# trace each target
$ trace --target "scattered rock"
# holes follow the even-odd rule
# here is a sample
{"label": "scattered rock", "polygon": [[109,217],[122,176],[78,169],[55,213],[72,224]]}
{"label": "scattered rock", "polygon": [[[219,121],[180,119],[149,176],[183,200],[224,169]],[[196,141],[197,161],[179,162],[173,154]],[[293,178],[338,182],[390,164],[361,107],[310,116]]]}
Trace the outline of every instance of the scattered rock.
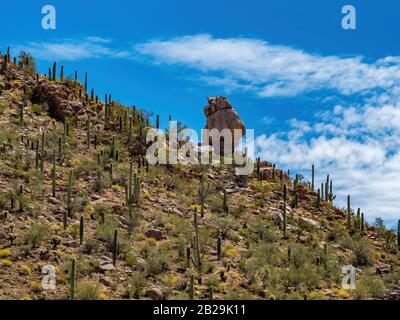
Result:
{"label": "scattered rock", "polygon": [[111,263],[105,263],[107,264],[100,265],[100,269],[103,271],[110,271],[115,269],[114,265]]}
{"label": "scattered rock", "polygon": [[110,284],[112,284],[110,279],[107,277],[101,277],[99,280],[99,282],[108,287],[112,285]]}
{"label": "scattered rock", "polygon": [[56,205],[59,205],[60,203],[61,202],[57,199],[53,197],[49,197],[48,199],[49,203]]}
{"label": "scattered rock", "polygon": [[146,237],[153,238],[158,241],[163,239],[163,237],[161,231],[160,231],[156,229],[151,229],[149,230],[145,233],[145,235]]}
{"label": "scattered rock", "polygon": [[154,287],[152,288],[147,290],[145,294],[145,296],[151,298],[153,300],[159,300],[163,299],[163,294],[161,290],[162,289],[156,288],[158,287]]}
{"label": "scattered rock", "polygon": [[272,218],[275,223],[281,225],[279,224],[283,223],[283,215],[279,212],[274,212],[272,216]]}
{"label": "scattered rock", "polygon": [[137,258],[136,264],[135,266],[135,270],[139,272],[141,272],[145,270],[146,261],[145,260],[141,258]]}

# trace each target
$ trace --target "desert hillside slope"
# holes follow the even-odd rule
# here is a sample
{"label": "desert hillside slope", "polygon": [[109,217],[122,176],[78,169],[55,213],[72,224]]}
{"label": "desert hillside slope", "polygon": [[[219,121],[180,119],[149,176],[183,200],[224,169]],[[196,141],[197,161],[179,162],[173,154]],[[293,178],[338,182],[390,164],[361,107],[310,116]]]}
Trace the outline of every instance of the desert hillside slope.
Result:
{"label": "desert hillside slope", "polygon": [[[167,165],[149,165],[143,156],[147,147],[143,143],[150,115],[137,108],[128,108],[117,103],[108,94],[104,103],[84,84],[65,76],[63,68],[54,64],[46,76],[37,76],[32,57],[26,54],[15,60],[5,53],[0,59],[0,299],[69,299],[125,299],[400,299],[400,273],[397,235],[380,224],[372,226],[363,221],[361,213],[350,208],[351,214],[334,206],[334,190],[324,186],[324,196],[311,191],[311,184],[300,176],[290,180],[287,174],[265,162],[260,162],[253,175],[246,178],[235,177],[233,166]],[[342,289],[342,266],[352,264],[357,270],[356,290]],[[56,288],[42,289],[43,270],[44,266],[54,266]]]}

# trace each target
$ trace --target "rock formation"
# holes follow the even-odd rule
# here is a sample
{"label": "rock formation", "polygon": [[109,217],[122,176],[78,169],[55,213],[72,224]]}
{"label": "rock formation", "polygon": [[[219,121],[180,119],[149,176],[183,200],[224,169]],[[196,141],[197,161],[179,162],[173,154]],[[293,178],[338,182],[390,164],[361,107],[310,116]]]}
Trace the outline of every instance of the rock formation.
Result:
{"label": "rock formation", "polygon": [[[220,132],[225,129],[229,129],[232,134],[232,140],[234,136],[234,129],[241,130],[240,138],[245,134],[246,130],[244,125],[236,111],[234,110],[229,102],[226,97],[218,96],[220,97],[208,97],[208,105],[204,109],[205,116],[207,117],[207,122],[205,128],[211,130],[216,129]],[[238,141],[233,141],[234,147],[237,145]],[[221,149],[223,152],[223,142],[221,142]]]}

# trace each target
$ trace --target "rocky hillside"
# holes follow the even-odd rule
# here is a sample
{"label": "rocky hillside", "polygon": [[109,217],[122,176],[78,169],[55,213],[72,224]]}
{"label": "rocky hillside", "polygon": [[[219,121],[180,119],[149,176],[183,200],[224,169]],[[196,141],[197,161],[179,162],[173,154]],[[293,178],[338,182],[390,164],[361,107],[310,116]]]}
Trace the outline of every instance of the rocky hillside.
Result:
{"label": "rocky hillside", "polygon": [[[33,59],[25,54],[14,60],[8,53],[0,58],[0,299],[296,299],[400,299],[399,255],[396,234],[378,222],[375,226],[368,225],[359,211],[350,208],[343,211],[334,206],[334,190],[327,184],[320,193],[312,192],[313,186],[299,175],[293,180],[284,172],[266,162],[258,161],[254,174],[246,179],[235,177],[233,166],[149,165],[143,156],[146,149],[144,139],[150,115],[137,108],[128,108],[115,102],[109,94],[103,103],[86,84],[64,76],[63,67],[53,65],[46,76],[37,76]],[[355,290],[342,289],[342,266],[352,264],[357,270],[357,285]],[[55,275],[55,287],[46,289],[42,286],[44,266]]]}

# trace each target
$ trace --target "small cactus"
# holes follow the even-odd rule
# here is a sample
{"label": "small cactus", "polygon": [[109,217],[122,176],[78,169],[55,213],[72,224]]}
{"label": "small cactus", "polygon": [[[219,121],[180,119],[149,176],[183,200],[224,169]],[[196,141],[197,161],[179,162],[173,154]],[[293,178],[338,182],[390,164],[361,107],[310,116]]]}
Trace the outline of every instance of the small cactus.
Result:
{"label": "small cactus", "polygon": [[194,276],[193,273],[190,277],[189,288],[189,299],[192,300],[194,299]]}
{"label": "small cactus", "polygon": [[87,92],[88,80],[88,74],[86,71],[85,75],[84,86],[84,91]]}
{"label": "small cactus", "polygon": [[55,197],[56,195],[56,151],[54,148],[53,153],[53,160],[52,177],[52,197]]}
{"label": "small cactus", "polygon": [[74,300],[75,298],[76,274],[76,261],[77,260],[73,259],[71,264],[70,281],[70,300]]}
{"label": "small cactus", "polygon": [[80,238],[79,237],[80,241],[80,245],[84,244],[83,243],[84,231],[84,220],[82,215],[80,218],[79,234]]}
{"label": "small cactus", "polygon": [[217,241],[217,255],[219,261],[221,258],[221,238],[222,237],[218,236]]}
{"label": "small cactus", "polygon": [[60,82],[63,82],[64,76],[64,67],[62,64],[60,72]]}
{"label": "small cactus", "polygon": [[115,267],[117,258],[118,250],[118,232],[116,228],[114,232],[113,250],[112,255],[113,253],[113,264]]}
{"label": "small cactus", "polygon": [[286,234],[286,227],[287,221],[286,210],[287,192],[286,184],[284,184],[283,189],[283,232],[285,236]]}
{"label": "small cactus", "polygon": [[347,200],[347,226],[348,230],[351,230],[352,228],[352,221],[351,204],[351,200],[350,195],[348,195]]}
{"label": "small cactus", "polygon": [[204,208],[205,200],[208,194],[209,190],[209,186],[207,186],[207,189],[204,185],[204,180],[202,176],[201,182],[200,184],[198,193],[200,202],[200,215],[202,219],[204,215]]}
{"label": "small cactus", "polygon": [[223,211],[227,214],[229,213],[229,209],[227,201],[227,193],[226,189],[224,189],[223,194]]}
{"label": "small cactus", "polygon": [[43,130],[42,135],[41,142],[41,146],[40,163],[40,170],[43,175],[44,171],[44,166],[45,150],[45,133]]}
{"label": "small cactus", "polygon": [[52,76],[52,80],[55,81],[56,81],[57,77],[56,73],[57,67],[57,63],[55,62],[53,63]]}
{"label": "small cactus", "polygon": [[397,231],[397,240],[399,251],[400,249],[400,220],[398,220]]}

